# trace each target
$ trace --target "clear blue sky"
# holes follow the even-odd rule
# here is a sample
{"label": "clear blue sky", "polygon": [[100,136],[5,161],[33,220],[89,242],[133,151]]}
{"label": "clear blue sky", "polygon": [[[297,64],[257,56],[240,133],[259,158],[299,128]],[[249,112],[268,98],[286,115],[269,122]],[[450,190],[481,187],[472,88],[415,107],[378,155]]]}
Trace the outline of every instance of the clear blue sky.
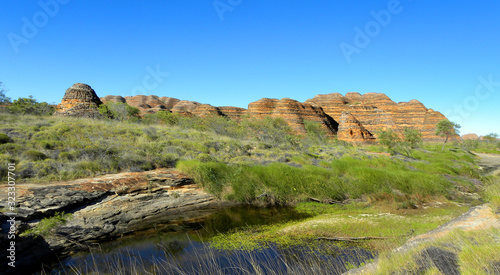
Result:
{"label": "clear blue sky", "polygon": [[76,82],[87,83],[95,89],[99,96],[147,94],[173,97],[221,106],[229,105],[243,107],[263,97],[280,98],[287,97],[302,101],[320,94],[336,92],[383,92],[396,102],[418,99],[428,107],[440,111],[462,126],[462,134],[473,132],[480,134],[500,133],[500,1],[434,1],[418,0],[344,1],[226,0],[192,1],[184,0],[144,1],[24,0],[26,1],[0,1],[0,80],[8,90],[7,95],[12,98],[33,96],[40,101],[59,103],[66,89]]}

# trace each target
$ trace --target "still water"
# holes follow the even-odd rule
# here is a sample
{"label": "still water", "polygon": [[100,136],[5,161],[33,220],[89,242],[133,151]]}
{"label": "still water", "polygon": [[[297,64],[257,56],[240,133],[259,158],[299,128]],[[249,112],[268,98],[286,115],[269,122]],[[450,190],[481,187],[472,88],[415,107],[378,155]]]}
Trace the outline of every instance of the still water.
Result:
{"label": "still water", "polygon": [[374,255],[363,249],[348,247],[342,247],[326,242],[317,244],[312,248],[305,246],[293,246],[284,248],[271,243],[261,249],[254,251],[230,250],[219,250],[210,246],[210,238],[218,234],[241,230],[246,228],[295,220],[305,219],[309,215],[296,212],[293,208],[283,207],[262,208],[246,206],[240,206],[222,209],[202,221],[158,224],[150,228],[116,240],[96,246],[91,252],[79,253],[67,258],[52,270],[49,274],[339,274],[346,270],[346,266],[372,259]]}

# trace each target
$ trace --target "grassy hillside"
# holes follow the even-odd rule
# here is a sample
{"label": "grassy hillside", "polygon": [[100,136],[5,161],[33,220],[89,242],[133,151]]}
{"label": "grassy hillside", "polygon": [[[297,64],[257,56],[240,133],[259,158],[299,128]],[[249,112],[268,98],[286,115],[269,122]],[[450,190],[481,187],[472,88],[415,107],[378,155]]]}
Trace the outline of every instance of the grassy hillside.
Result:
{"label": "grassy hillside", "polygon": [[220,117],[195,118],[162,112],[131,121],[81,119],[61,117],[20,116],[2,113],[0,119],[4,122],[0,127],[0,159],[4,162],[16,162],[17,177],[22,181],[43,182],[57,180],[65,180],[124,171],[141,171],[164,167],[175,167],[195,178],[197,182],[219,197],[246,202],[261,200],[267,203],[283,203],[304,201],[310,199],[338,201],[368,197],[373,201],[392,201],[397,208],[414,208],[431,197],[444,197],[454,200],[468,200],[467,194],[478,190],[474,180],[479,178],[473,156],[465,150],[452,145],[442,152],[440,144],[428,144],[411,152],[411,157],[391,151],[391,156],[381,146],[354,147],[344,142],[324,138],[319,127],[310,122],[306,122],[309,134],[305,136],[295,136],[283,120],[267,118],[261,120],[245,119],[239,123]]}
{"label": "grassy hillside", "polygon": [[[466,144],[449,144],[442,150],[442,144],[424,144],[415,149],[406,148],[400,152],[377,145],[365,146],[354,146],[338,140],[324,138],[319,127],[311,122],[306,122],[308,136],[295,136],[283,120],[267,118],[260,120],[245,119],[239,123],[219,117],[195,118],[162,113],[129,120],[98,120],[44,116],[16,115],[0,113],[0,160],[4,163],[15,163],[18,182],[44,182],[74,179],[102,174],[129,171],[141,171],[164,167],[174,167],[191,176],[208,191],[221,198],[249,203],[276,204],[295,204],[298,211],[314,214],[311,218],[298,222],[291,222],[218,235],[210,243],[215,247],[225,249],[256,249],[270,242],[283,246],[301,244],[319,244],[316,237],[356,237],[375,236],[383,239],[353,244],[382,253],[389,251],[405,242],[410,237],[409,232],[420,234],[448,221],[464,212],[469,206],[486,201],[491,202],[494,208],[500,209],[500,183],[497,177],[482,177],[476,165],[477,159],[469,150],[484,151],[497,150],[493,142],[480,142],[472,149]],[[405,263],[412,261],[407,258],[382,258],[383,263]],[[475,259],[466,250],[458,256],[465,263]],[[477,249],[491,250],[490,240],[486,238]],[[1,165],[0,175],[5,178],[7,165]],[[319,201],[327,204],[314,203],[309,201]]]}

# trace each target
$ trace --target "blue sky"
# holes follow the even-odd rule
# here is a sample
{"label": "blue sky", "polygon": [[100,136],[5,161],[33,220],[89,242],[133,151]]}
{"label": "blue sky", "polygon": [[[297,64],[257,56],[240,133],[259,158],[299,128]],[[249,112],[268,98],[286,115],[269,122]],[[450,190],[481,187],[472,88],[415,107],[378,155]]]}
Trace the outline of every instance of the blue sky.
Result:
{"label": "blue sky", "polygon": [[428,1],[422,0],[340,1],[229,0],[191,1],[185,0],[145,1],[24,0],[26,1],[0,1],[0,80],[8,90],[7,95],[12,98],[33,96],[40,101],[59,103],[66,89],[78,81],[91,85],[99,96],[149,94],[172,97],[220,106],[246,107],[250,103],[263,97],[278,98],[288,97],[302,102],[319,94],[337,92],[383,92],[396,102],[417,99],[428,107],[441,112],[462,126],[461,133],[500,133],[500,28],[500,1]]}

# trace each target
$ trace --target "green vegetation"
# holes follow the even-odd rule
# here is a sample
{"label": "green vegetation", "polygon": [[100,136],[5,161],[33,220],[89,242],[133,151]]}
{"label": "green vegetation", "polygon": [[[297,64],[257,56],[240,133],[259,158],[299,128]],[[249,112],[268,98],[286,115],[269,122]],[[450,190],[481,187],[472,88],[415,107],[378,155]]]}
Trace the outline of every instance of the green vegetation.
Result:
{"label": "green vegetation", "polygon": [[489,202],[490,202],[493,209],[496,209],[497,212],[500,212],[500,176],[492,176],[482,181],[485,185],[484,194],[484,198]]}
{"label": "green vegetation", "polygon": [[[422,136],[417,130],[405,129],[402,134],[387,130],[379,133],[380,145],[354,147],[348,143],[325,137],[325,132],[319,123],[304,120],[307,136],[297,136],[283,119],[270,118],[233,120],[220,116],[190,117],[163,111],[139,117],[137,109],[122,103],[110,103],[101,106],[100,111],[106,118],[98,120],[41,116],[45,107],[31,99],[19,99],[7,107],[9,112],[0,112],[0,160],[16,163],[16,176],[20,182],[46,182],[54,180],[65,180],[124,171],[141,171],[165,167],[176,167],[217,197],[246,203],[269,204],[291,204],[301,211],[315,215],[304,221],[266,226],[217,236],[212,241],[213,247],[248,249],[258,248],[270,242],[284,246],[310,243],[319,245],[318,237],[387,237],[387,239],[364,242],[356,244],[382,253],[395,248],[408,239],[410,231],[419,234],[434,228],[464,212],[468,206],[488,201],[496,208],[500,208],[500,185],[498,177],[482,178],[476,166],[476,158],[471,151],[500,153],[500,143],[494,133],[481,141],[447,142],[459,126],[449,122],[440,122],[437,133],[447,138],[444,144],[422,144]],[[57,214],[53,217],[42,220],[37,226],[24,234],[44,235],[70,217],[64,214]],[[460,253],[465,265],[468,255],[464,246]],[[485,189],[476,183],[481,179]],[[308,201],[319,201],[324,203],[312,203]],[[481,193],[482,199],[474,194]],[[483,253],[475,250],[469,253]]]}
{"label": "green vegetation", "polygon": [[52,115],[56,109],[52,106],[45,102],[37,102],[31,95],[27,98],[19,98],[15,100],[7,107],[10,112],[16,114],[26,115],[26,114],[43,116]]}
{"label": "green vegetation", "polygon": [[500,139],[497,138],[498,134],[492,133],[482,138],[484,139],[480,140],[465,140],[458,144],[461,148],[468,151],[472,151],[482,153],[487,153],[500,154]]}
{"label": "green vegetation", "polygon": [[436,126],[436,130],[435,134],[439,136],[445,137],[445,140],[443,144],[442,150],[444,150],[445,145],[450,137],[456,136],[459,134],[459,130],[457,130],[461,127],[460,125],[450,121],[446,119],[439,121],[437,125]]}
{"label": "green vegetation", "polygon": [[[422,244],[405,253],[383,254],[380,258],[379,268],[374,274],[422,274],[421,268],[423,263],[430,265],[431,269],[424,274],[441,274],[431,263],[432,261],[426,253],[422,253],[427,248],[434,247],[457,255],[457,263],[459,271],[463,274],[498,274],[500,270],[498,259],[500,259],[500,251],[498,247],[500,244],[500,229],[486,229],[482,230],[467,231],[457,230],[433,242]],[[435,272],[430,271],[435,270]]]}
{"label": "green vegetation", "polygon": [[437,203],[440,207],[433,207],[431,203],[421,210],[396,210],[380,205],[372,205],[367,202],[352,203],[345,205],[329,205],[310,202],[306,203],[299,203],[295,209],[315,216],[301,221],[296,221],[253,228],[218,235],[211,240],[211,246],[221,249],[241,249],[250,250],[262,248],[271,243],[286,247],[300,244],[314,248],[323,243],[318,237],[380,237],[388,239],[382,239],[349,243],[336,243],[340,245],[354,245],[380,252],[389,251],[403,244],[409,237],[424,233],[456,217],[468,209],[468,206],[459,206],[449,203]]}
{"label": "green vegetation", "polygon": [[265,164],[273,162],[282,162],[297,166],[309,164],[317,164],[322,160],[332,159],[333,154],[341,154],[353,148],[343,145],[337,148],[333,148],[334,141],[326,141],[321,145],[308,146],[306,141],[294,135],[286,123],[281,119],[266,118],[259,120],[245,119],[238,123],[222,117],[183,117],[165,112],[160,112],[154,115],[148,115],[144,119],[132,121],[111,119],[95,120],[65,117],[44,117],[28,115],[21,116],[8,113],[0,113],[0,119],[4,122],[0,126],[0,158],[12,160],[17,164],[19,180],[42,182],[53,180],[65,180],[121,171],[141,171],[164,167],[173,167],[178,160],[215,161],[228,164]]}
{"label": "green vegetation", "polygon": [[[403,161],[395,160],[385,157],[357,159],[346,156],[329,162],[329,167],[319,167],[311,165],[306,165],[300,168],[294,167],[281,163],[274,163],[267,165],[230,165],[216,162],[182,161],[177,165],[178,169],[194,177],[196,181],[218,196],[245,202],[251,202],[265,193],[265,198],[271,202],[278,203],[284,203],[304,201],[311,197],[321,200],[330,200],[341,201],[348,198],[357,199],[364,195],[377,197],[381,195],[388,199],[403,201],[414,200],[415,205],[424,202],[427,196],[453,196],[453,185],[440,174],[443,170],[437,169],[432,165],[422,162],[418,162],[419,170],[413,170],[406,166]],[[463,168],[448,167],[449,171],[456,175],[467,174],[468,169],[465,163]],[[474,188],[471,183],[468,188]]]}
{"label": "green vegetation", "polygon": [[391,129],[381,130],[378,133],[378,140],[379,144],[386,146],[389,152],[394,155],[399,151],[409,157],[412,157],[413,150],[421,146],[422,144],[422,134],[418,130],[405,127],[402,134],[402,139],[399,134],[395,132]]}
{"label": "green vegetation", "polygon": [[62,225],[68,221],[72,216],[70,213],[66,214],[64,212],[60,213],[55,213],[54,216],[47,218],[42,219],[41,221],[37,223],[34,227],[22,233],[21,236],[46,236],[52,232],[52,229],[56,228],[58,226]]}
{"label": "green vegetation", "polygon": [[136,121],[140,119],[139,112],[140,114],[140,110],[125,103],[117,102],[119,103],[112,102],[108,102],[99,106],[99,113],[105,117],[111,119],[115,119],[121,121]]}

